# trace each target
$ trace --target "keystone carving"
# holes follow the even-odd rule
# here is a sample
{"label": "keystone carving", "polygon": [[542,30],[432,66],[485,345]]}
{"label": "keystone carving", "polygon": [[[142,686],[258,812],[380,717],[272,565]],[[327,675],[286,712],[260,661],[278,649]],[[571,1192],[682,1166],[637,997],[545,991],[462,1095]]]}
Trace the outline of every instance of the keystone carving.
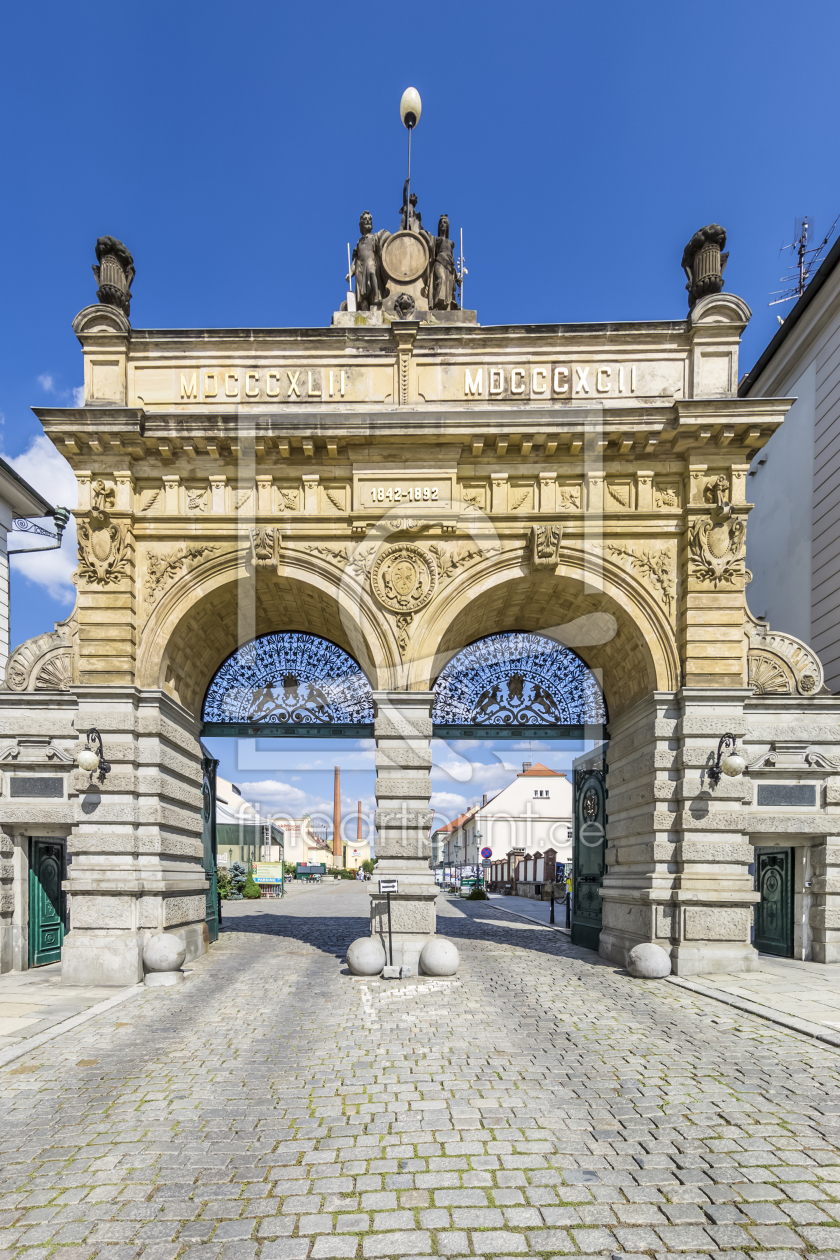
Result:
{"label": "keystone carving", "polygon": [[258,567],[267,567],[272,566],[276,563],[278,547],[277,530],[272,527],[254,527],[249,530],[251,550],[251,565]]}
{"label": "keystone carving", "polygon": [[555,568],[559,561],[559,552],[563,535],[563,526],[558,523],[548,525],[534,525],[531,529],[530,540],[533,566],[538,569],[547,568]]}

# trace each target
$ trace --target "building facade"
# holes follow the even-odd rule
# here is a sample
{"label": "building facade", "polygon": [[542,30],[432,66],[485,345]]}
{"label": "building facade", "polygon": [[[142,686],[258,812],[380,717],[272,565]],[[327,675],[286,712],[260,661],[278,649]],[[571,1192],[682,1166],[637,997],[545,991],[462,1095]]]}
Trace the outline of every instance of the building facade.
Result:
{"label": "building facade", "polygon": [[[329,686],[265,674],[277,633],[302,636],[323,661],[341,656],[349,701],[335,727],[376,740],[376,874],[399,880],[392,904],[396,963],[413,959],[435,928],[435,887],[430,865],[431,738],[452,725],[441,709],[469,692],[469,658],[492,636],[538,639],[558,650],[600,725],[607,710],[607,823],[599,949],[618,964],[640,940],[661,943],[680,975],[753,967],[754,852],[807,837],[813,873],[799,897],[800,949],[822,961],[840,960],[840,702],[824,689],[822,664],[813,649],[753,618],[747,606],[745,553],[752,461],[783,423],[790,399],[737,394],[739,339],[751,312],[740,298],[720,291],[719,229],[696,236],[705,261],[684,321],[479,327],[473,312],[427,310],[421,284],[425,245],[396,232],[393,252],[422,270],[403,293],[395,261],[387,308],[337,313],[329,328],[141,330],[114,304],[87,305],[73,321],[84,359],[84,406],[36,410],[46,433],[71,462],[79,485],[78,603],[65,624],[12,652],[0,701],[4,733],[0,824],[7,849],[29,834],[65,837],[73,859],[65,885],[72,923],[62,953],[64,975],[78,983],[129,983],[142,977],[142,944],[152,931],[176,931],[192,956],[209,946],[200,735],[265,732],[269,713],[293,729],[296,712],[331,717]],[[514,721],[520,730],[575,727],[564,692],[498,669],[460,723]],[[111,769],[96,779],[76,767],[81,731],[100,731]],[[748,770],[737,778],[715,777],[722,736],[742,747]],[[37,685],[48,655],[60,656],[70,685],[48,691]],[[371,933],[386,933],[385,895],[372,887]],[[782,680],[771,692],[757,684],[770,670]],[[247,686],[221,685],[239,671]]]}
{"label": "building facade", "polygon": [[[757,617],[811,645],[822,661],[826,685],[832,692],[840,691],[840,463],[837,452],[840,441],[840,244],[838,240],[754,366],[740,381],[739,395],[743,398],[786,397],[792,402],[784,424],[752,461],[749,472],[751,496],[755,499],[746,559],[753,576],[748,598]],[[772,689],[772,678],[763,684]]]}

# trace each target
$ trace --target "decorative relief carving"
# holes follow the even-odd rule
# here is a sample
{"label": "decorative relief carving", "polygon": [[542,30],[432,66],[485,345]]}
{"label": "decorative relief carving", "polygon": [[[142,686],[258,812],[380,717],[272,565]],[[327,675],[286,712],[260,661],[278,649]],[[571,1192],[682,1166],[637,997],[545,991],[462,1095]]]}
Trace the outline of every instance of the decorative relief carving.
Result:
{"label": "decorative relief carving", "polygon": [[71,648],[65,637],[57,631],[41,634],[19,645],[10,656],[6,669],[6,686],[11,690],[20,692],[28,690],[67,690],[71,682]]}
{"label": "decorative relief carving", "polygon": [[289,488],[277,487],[278,491],[277,511],[281,513],[285,511],[295,512],[299,510],[299,503],[300,491],[296,488]]}
{"label": "decorative relief carving", "polygon": [[635,544],[608,544],[605,551],[623,561],[633,570],[649,581],[654,592],[665,606],[668,616],[672,618],[676,589],[676,581],[675,568],[671,556],[665,551],[656,550],[651,547],[642,547]]}
{"label": "decorative relief carving", "polygon": [[510,487],[509,493],[510,497],[509,502],[509,511],[516,511],[524,505],[532,493],[531,487],[518,488]]}
{"label": "decorative relief carving", "polygon": [[823,669],[819,658],[812,649],[793,636],[771,631],[767,622],[758,621],[747,611],[744,631],[748,640],[748,683],[757,694],[766,694],[812,696],[824,689]]}
{"label": "decorative relief carving", "polygon": [[251,564],[258,567],[266,567],[275,565],[279,548],[278,532],[272,527],[256,527],[251,529],[249,533],[251,546]]}
{"label": "decorative relief carving", "polygon": [[580,510],[581,500],[581,488],[578,486],[569,486],[567,487],[558,487],[558,507],[563,510],[575,511]]}
{"label": "decorative relief carving", "polygon": [[[125,528],[113,521],[106,510],[95,508],[86,519],[78,521],[78,568],[75,575],[75,580],[103,586],[118,582],[127,575],[129,556],[127,534]],[[114,492],[105,490],[104,482],[95,483],[93,495],[94,503],[107,501]]]}
{"label": "decorative relief carving", "polygon": [[483,511],[485,508],[485,489],[482,487],[462,487],[462,502],[465,509],[479,510]]}
{"label": "decorative relief carving", "polygon": [[607,483],[607,489],[609,497],[623,508],[627,509],[630,505],[630,488],[629,484],[617,484]]}
{"label": "decorative relief carving", "polygon": [[92,486],[91,496],[93,509],[98,512],[105,512],[114,507],[116,500],[116,490],[112,487],[108,487],[102,479],[97,479]]}
{"label": "decorative relief carving", "polygon": [[434,557],[421,547],[410,543],[403,543],[385,548],[377,555],[370,572],[371,590],[382,607],[395,614],[397,619],[397,639],[402,656],[406,653],[413,616],[427,605],[433,597],[438,583],[438,573]]}
{"label": "decorative relief carving", "polygon": [[157,488],[144,491],[141,501],[140,511],[144,513],[149,512],[157,504],[162,492],[162,486]]}
{"label": "decorative relief carving", "polygon": [[429,550],[435,558],[441,580],[450,578],[461,568],[476,560],[488,558],[500,552],[501,546],[497,543],[490,543],[482,545],[465,542],[450,544],[433,542],[429,544]]}
{"label": "decorative relief carving", "polygon": [[253,494],[253,485],[245,488],[241,488],[234,493],[234,507],[237,512],[245,506]]}
{"label": "decorative relief carving", "polygon": [[346,512],[345,493],[345,487],[334,488],[323,486],[324,492],[328,500],[337,511],[341,513]]}
{"label": "decorative relief carving", "polygon": [[187,506],[187,510],[191,512],[201,513],[206,512],[208,507],[209,493],[209,487],[193,488],[186,487]]}
{"label": "decorative relief carving", "polygon": [[162,554],[149,552],[147,558],[147,570],[144,584],[148,603],[153,603],[167,585],[185,572],[185,566],[207,554],[219,551],[221,546],[210,544],[181,544]]}
{"label": "decorative relief carving", "polygon": [[748,581],[752,578],[744,566],[746,526],[738,517],[733,520],[731,504],[727,501],[728,481],[723,475],[705,484],[703,500],[715,503],[708,516],[696,520],[689,530],[689,562],[692,576],[698,581],[711,583],[716,590],[721,584],[734,584],[742,580]]}
{"label": "decorative relief carving", "polygon": [[680,492],[678,483],[657,483],[655,487],[654,496],[655,507],[658,509],[672,509],[679,508],[681,504]]}
{"label": "decorative relief carving", "polygon": [[536,525],[531,527],[530,542],[533,566],[538,569],[543,568],[555,568],[559,561],[559,550],[562,542],[563,532],[563,524],[553,524],[549,525]]}

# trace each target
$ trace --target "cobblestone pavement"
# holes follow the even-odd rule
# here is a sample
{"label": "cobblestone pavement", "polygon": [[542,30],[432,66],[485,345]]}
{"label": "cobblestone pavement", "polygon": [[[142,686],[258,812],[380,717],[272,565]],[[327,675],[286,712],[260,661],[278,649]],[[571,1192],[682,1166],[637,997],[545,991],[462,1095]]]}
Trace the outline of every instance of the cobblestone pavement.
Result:
{"label": "cobblestone pavement", "polygon": [[381,982],[352,979],[341,961],[346,944],[365,930],[367,889],[346,885],[296,899],[230,908],[227,933],[181,987],[151,990],[50,1043],[0,1074],[0,1258],[142,1260],[329,1260],[333,1257],[481,1256],[644,1254],[781,1259],[806,1250],[840,1258],[839,1052],[664,983],[635,981],[545,928],[489,914],[483,903],[441,903],[439,925],[462,949],[463,968],[452,981]]}

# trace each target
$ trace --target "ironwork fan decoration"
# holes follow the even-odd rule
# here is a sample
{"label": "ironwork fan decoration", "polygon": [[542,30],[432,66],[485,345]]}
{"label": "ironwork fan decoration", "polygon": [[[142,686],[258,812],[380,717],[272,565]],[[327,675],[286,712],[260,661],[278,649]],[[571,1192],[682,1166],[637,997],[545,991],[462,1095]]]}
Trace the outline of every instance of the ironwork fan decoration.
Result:
{"label": "ironwork fan decoration", "polygon": [[530,633],[513,632],[493,635],[477,641],[455,655],[441,672],[434,686],[433,721],[439,725],[499,726],[510,727],[604,724],[607,718],[602,692],[593,674],[574,652],[546,636]]}
{"label": "ironwork fan decoration", "polygon": [[305,633],[287,632],[264,635],[241,647],[226,660],[213,679],[204,701],[203,716],[206,723],[323,725],[333,723],[366,725],[373,722],[373,701],[370,683],[353,658],[340,647],[321,637]]}

